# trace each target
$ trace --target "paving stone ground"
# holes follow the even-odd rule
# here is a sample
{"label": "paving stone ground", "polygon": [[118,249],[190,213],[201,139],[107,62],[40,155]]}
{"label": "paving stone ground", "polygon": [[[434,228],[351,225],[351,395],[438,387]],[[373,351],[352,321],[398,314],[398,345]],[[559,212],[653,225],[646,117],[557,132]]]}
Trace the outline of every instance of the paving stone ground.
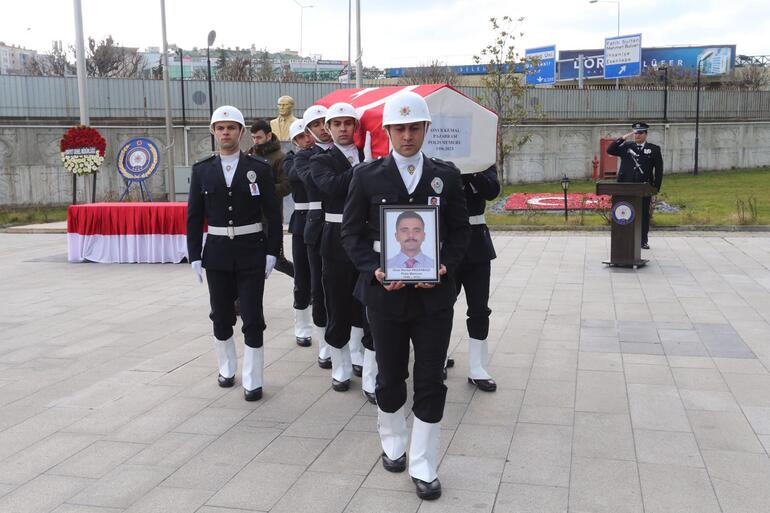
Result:
{"label": "paving stone ground", "polygon": [[266,386],[263,400],[246,404],[239,386],[229,390],[217,387],[205,286],[197,285],[188,265],[67,264],[65,235],[0,235],[0,513],[112,513],[381,512],[768,513],[770,507],[770,238],[767,234],[652,234],[649,266],[639,270],[609,269],[601,264],[609,250],[608,234],[526,233],[494,236],[499,258],[493,262],[490,345],[492,372],[500,387],[494,395],[476,391],[465,382],[467,359],[463,296],[457,303],[451,349],[458,365],[450,371],[439,471],[445,493],[438,502],[419,502],[406,474],[388,474],[380,465],[375,409],[362,398],[359,379],[347,394],[330,391],[330,375],[315,364],[317,348],[298,348],[293,339],[291,281],[275,272],[266,287]]}

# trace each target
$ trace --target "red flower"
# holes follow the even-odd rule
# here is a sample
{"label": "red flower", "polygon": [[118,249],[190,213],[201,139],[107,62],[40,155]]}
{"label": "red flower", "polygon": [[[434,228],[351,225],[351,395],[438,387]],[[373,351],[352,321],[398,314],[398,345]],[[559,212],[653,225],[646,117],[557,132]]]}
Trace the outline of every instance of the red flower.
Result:
{"label": "red flower", "polygon": [[106,141],[96,129],[83,125],[77,127],[73,127],[67,130],[60,143],[60,151],[63,152],[68,149],[79,148],[96,148],[100,156],[104,156],[106,148]]}

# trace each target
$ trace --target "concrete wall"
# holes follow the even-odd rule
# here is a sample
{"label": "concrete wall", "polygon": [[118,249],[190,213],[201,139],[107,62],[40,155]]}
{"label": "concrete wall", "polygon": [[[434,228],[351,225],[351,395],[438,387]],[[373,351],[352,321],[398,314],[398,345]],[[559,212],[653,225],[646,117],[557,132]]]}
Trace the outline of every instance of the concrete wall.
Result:
{"label": "concrete wall", "polygon": [[[629,124],[603,124],[599,125],[528,125],[512,129],[519,135],[530,134],[529,142],[512,152],[513,156],[507,160],[506,174],[510,183],[527,183],[558,180],[565,174],[571,178],[583,179],[591,178],[593,172],[592,161],[595,155],[600,157],[600,139],[607,137],[615,138],[630,131]],[[699,130],[699,170],[710,170],[770,166],[770,122],[744,122],[740,123],[701,123]],[[664,173],[691,173],[694,163],[695,123],[672,123],[667,125],[651,125],[648,140],[661,146],[664,160]]]}
{"label": "concrete wall", "polygon": [[[72,200],[72,179],[61,164],[58,144],[66,128],[62,127],[0,126],[0,206],[32,204],[66,204]],[[518,132],[531,134],[531,140],[516,151],[508,162],[506,171],[510,182],[524,183],[559,180],[564,173],[571,178],[590,178],[592,174],[591,161],[599,151],[600,137],[621,135],[629,130],[626,125],[533,125],[516,128]],[[770,166],[770,122],[716,123],[700,124],[700,168],[704,170]],[[97,201],[117,200],[125,185],[116,170],[116,152],[129,138],[140,136],[150,137],[161,147],[166,145],[164,128],[98,127],[107,140],[105,163],[97,177]],[[649,140],[662,146],[666,173],[691,172],[693,164],[694,124],[671,124],[667,127],[652,125]],[[188,128],[188,155],[190,164],[210,153],[210,138],[206,127]],[[164,199],[166,191],[164,167],[147,181],[154,199]],[[185,149],[183,128],[176,128],[174,153],[176,165],[184,165]],[[78,197],[81,202],[90,197],[85,195],[85,180],[78,178]],[[245,136],[241,146],[246,149],[250,142]]]}

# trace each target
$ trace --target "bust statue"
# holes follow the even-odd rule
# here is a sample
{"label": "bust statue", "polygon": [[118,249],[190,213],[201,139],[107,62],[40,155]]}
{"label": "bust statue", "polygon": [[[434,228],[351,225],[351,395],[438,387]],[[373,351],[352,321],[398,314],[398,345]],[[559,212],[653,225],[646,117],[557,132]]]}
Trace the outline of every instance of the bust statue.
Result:
{"label": "bust statue", "polygon": [[285,142],[290,140],[289,133],[290,125],[297,119],[293,115],[293,111],[295,103],[292,97],[284,95],[279,98],[277,103],[278,111],[278,117],[270,121],[271,129],[278,139],[280,141]]}

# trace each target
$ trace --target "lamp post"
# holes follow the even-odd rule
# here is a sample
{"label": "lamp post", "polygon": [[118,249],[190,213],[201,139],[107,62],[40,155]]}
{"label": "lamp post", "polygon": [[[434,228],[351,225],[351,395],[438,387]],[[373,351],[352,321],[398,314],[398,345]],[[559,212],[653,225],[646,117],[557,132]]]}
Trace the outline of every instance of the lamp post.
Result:
{"label": "lamp post", "polygon": [[180,67],[180,73],[181,95],[182,119],[183,124],[183,128],[186,127],[185,97],[184,81],[183,60],[183,50],[180,48],[178,48]]}
{"label": "lamp post", "polygon": [[567,194],[570,182],[569,178],[565,174],[561,180],[561,184],[564,194],[564,208],[565,224],[568,220],[568,201]]}
{"label": "lamp post", "polygon": [[303,36],[303,16],[305,8],[313,8],[313,5],[303,5],[296,0],[294,0],[295,4],[299,6],[301,10],[300,21],[300,41],[299,54],[302,58]]}
{"label": "lamp post", "polygon": [[[210,47],[214,42],[216,38],[216,32],[213,30],[211,30],[208,35],[207,44],[207,65],[208,71],[207,75],[208,81],[209,103],[210,111],[210,119],[213,114],[213,102],[212,81],[212,77],[210,57]],[[211,134],[211,150],[215,152],[215,142],[213,134]]]}
{"label": "lamp post", "polygon": [[[616,5],[617,11],[617,36],[620,36],[620,0],[589,0],[589,3],[594,4],[601,2],[604,3],[612,3]],[[616,89],[619,89],[619,79],[615,80]]]}
{"label": "lamp post", "polygon": [[699,142],[699,114],[700,110],[699,106],[700,102],[700,83],[702,63],[712,55],[714,51],[709,51],[700,58],[697,63],[696,97],[696,115],[695,132],[694,165],[693,175],[698,175]]}
{"label": "lamp post", "polygon": [[658,67],[658,70],[663,72],[664,82],[664,95],[663,116],[664,122],[667,123],[668,121],[667,115],[668,93],[668,75],[669,67],[665,65]]}

